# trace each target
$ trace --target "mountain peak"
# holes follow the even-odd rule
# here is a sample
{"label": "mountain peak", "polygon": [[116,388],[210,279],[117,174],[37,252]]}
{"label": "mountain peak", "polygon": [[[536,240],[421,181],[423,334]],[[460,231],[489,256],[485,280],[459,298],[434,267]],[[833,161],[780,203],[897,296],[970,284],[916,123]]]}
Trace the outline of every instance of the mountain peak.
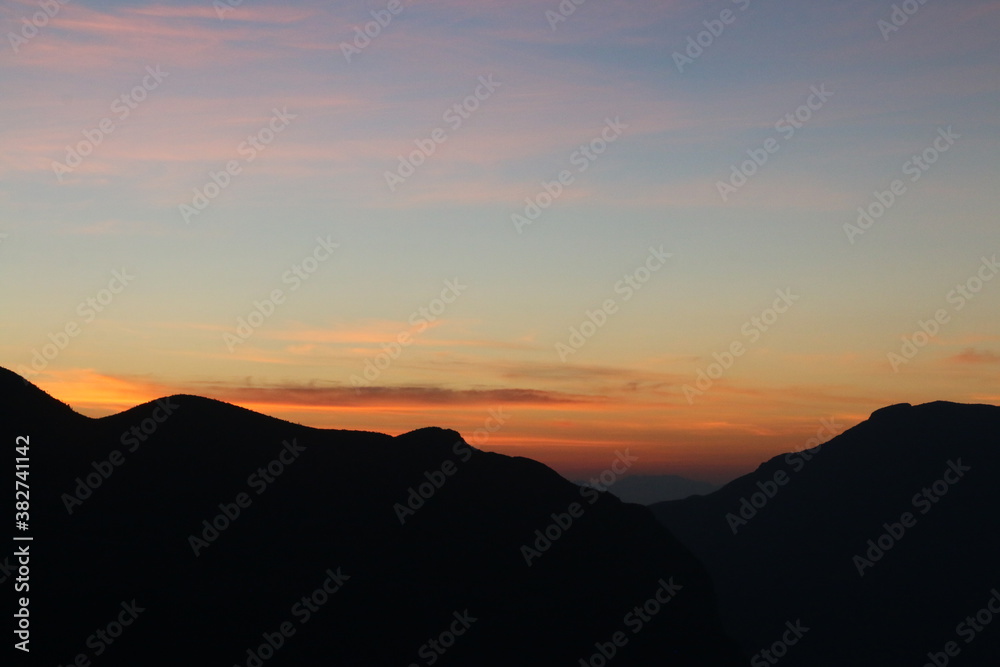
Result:
{"label": "mountain peak", "polygon": [[432,441],[445,440],[452,442],[461,439],[461,435],[457,431],[440,427],[432,426],[430,427],[423,427],[401,434],[396,438],[406,441],[410,440],[423,441],[434,440]]}
{"label": "mountain peak", "polygon": [[24,417],[39,421],[54,417],[80,417],[69,405],[56,399],[17,373],[8,369],[0,367],[0,393],[4,398],[1,410],[8,410],[8,414]]}
{"label": "mountain peak", "polygon": [[896,418],[904,416],[905,413],[913,407],[910,403],[899,403],[880,408],[871,413],[869,420],[879,420],[889,418]]}

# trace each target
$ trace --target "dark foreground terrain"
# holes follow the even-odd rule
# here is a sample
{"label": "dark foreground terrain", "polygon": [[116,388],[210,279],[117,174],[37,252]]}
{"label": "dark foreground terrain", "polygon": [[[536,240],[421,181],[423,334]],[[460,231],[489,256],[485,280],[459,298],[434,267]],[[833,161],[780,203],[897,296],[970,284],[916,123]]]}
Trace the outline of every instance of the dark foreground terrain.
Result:
{"label": "dark foreground terrain", "polygon": [[[643,507],[572,484],[538,462],[474,450],[456,432],[430,428],[395,437],[375,433],[310,429],[205,398],[178,395],[100,419],[85,418],[10,372],[0,369],[0,414],[9,486],[17,455],[30,457],[30,505],[28,530],[8,529],[32,542],[7,542],[0,572],[10,643],[21,596],[29,598],[30,655],[6,646],[4,664],[71,665],[393,665],[742,665],[747,660],[722,630],[711,583],[702,565]],[[19,584],[15,551],[27,547],[29,575]],[[28,437],[28,449],[16,450],[17,436]]]}
{"label": "dark foreground terrain", "polygon": [[915,406],[903,404],[876,411],[871,418],[816,449],[777,457],[712,494],[651,506],[661,522],[706,564],[717,588],[725,628],[738,640],[754,666],[772,665],[813,667],[840,666],[991,667],[1000,664],[1000,407],[939,402]]}

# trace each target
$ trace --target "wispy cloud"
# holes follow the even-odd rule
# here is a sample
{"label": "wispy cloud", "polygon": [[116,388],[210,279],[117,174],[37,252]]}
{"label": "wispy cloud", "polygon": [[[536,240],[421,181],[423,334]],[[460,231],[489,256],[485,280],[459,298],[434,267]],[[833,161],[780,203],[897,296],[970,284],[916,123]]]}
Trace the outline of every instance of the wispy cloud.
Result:
{"label": "wispy cloud", "polygon": [[996,364],[1000,363],[1000,354],[987,350],[982,350],[970,347],[965,349],[960,353],[948,358],[948,361],[963,364]]}
{"label": "wispy cloud", "polygon": [[249,387],[206,383],[201,386],[207,395],[240,404],[260,404],[309,407],[368,407],[404,405],[417,406],[515,405],[550,406],[600,403],[602,398],[530,389],[507,388],[487,389],[453,389],[440,387],[414,386],[330,387],[295,384],[259,387]]}

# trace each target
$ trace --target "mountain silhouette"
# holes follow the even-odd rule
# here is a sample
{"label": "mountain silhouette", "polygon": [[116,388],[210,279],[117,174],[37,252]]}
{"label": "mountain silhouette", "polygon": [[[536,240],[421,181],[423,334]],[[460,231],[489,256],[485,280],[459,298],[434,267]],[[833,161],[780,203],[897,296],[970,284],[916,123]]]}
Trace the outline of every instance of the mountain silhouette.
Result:
{"label": "mountain silhouette", "polygon": [[1000,662],[1000,407],[937,402],[915,406],[900,404],[875,411],[869,419],[815,449],[776,457],[712,494],[651,506],[660,521],[704,562],[717,586],[723,623],[755,665],[810,666],[874,665],[991,666]]}
{"label": "mountain silhouette", "polygon": [[[667,474],[663,475],[628,474],[610,485],[606,489],[624,502],[649,505],[659,502],[682,499],[692,495],[704,495],[719,489],[717,485],[680,476]],[[579,480],[578,484],[585,484],[601,489],[605,488],[599,479]]]}
{"label": "mountain silhouette", "polygon": [[[453,431],[429,427],[394,437],[378,433],[307,428],[214,400],[185,395],[167,397],[100,419],[85,418],[9,371],[0,369],[0,423],[9,448],[19,435],[29,438],[30,490],[29,542],[16,542],[0,564],[5,600],[30,597],[30,661],[17,664],[172,665],[545,665],[737,665],[746,662],[736,643],[722,632],[711,581],[700,563],[644,508],[573,484],[537,461],[475,450]],[[14,594],[19,548],[30,551],[30,592]]]}

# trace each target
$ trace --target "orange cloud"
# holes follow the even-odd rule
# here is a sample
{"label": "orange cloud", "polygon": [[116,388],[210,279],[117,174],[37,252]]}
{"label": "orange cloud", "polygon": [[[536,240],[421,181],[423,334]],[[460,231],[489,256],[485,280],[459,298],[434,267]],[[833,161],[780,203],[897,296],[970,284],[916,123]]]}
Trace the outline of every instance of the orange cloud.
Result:
{"label": "orange cloud", "polygon": [[962,352],[949,358],[948,361],[956,363],[971,364],[993,364],[1000,363],[1000,354],[987,350],[981,350],[970,347],[964,349]]}
{"label": "orange cloud", "polygon": [[396,340],[397,336],[404,332],[416,337],[421,332],[441,326],[445,320],[438,319],[432,322],[423,322],[424,326],[418,332],[418,327],[402,321],[384,320],[372,320],[351,326],[334,326],[318,329],[299,326],[286,329],[261,332],[261,338],[286,342],[302,342],[312,344],[332,343],[339,344],[356,344],[361,343],[380,344]]}

